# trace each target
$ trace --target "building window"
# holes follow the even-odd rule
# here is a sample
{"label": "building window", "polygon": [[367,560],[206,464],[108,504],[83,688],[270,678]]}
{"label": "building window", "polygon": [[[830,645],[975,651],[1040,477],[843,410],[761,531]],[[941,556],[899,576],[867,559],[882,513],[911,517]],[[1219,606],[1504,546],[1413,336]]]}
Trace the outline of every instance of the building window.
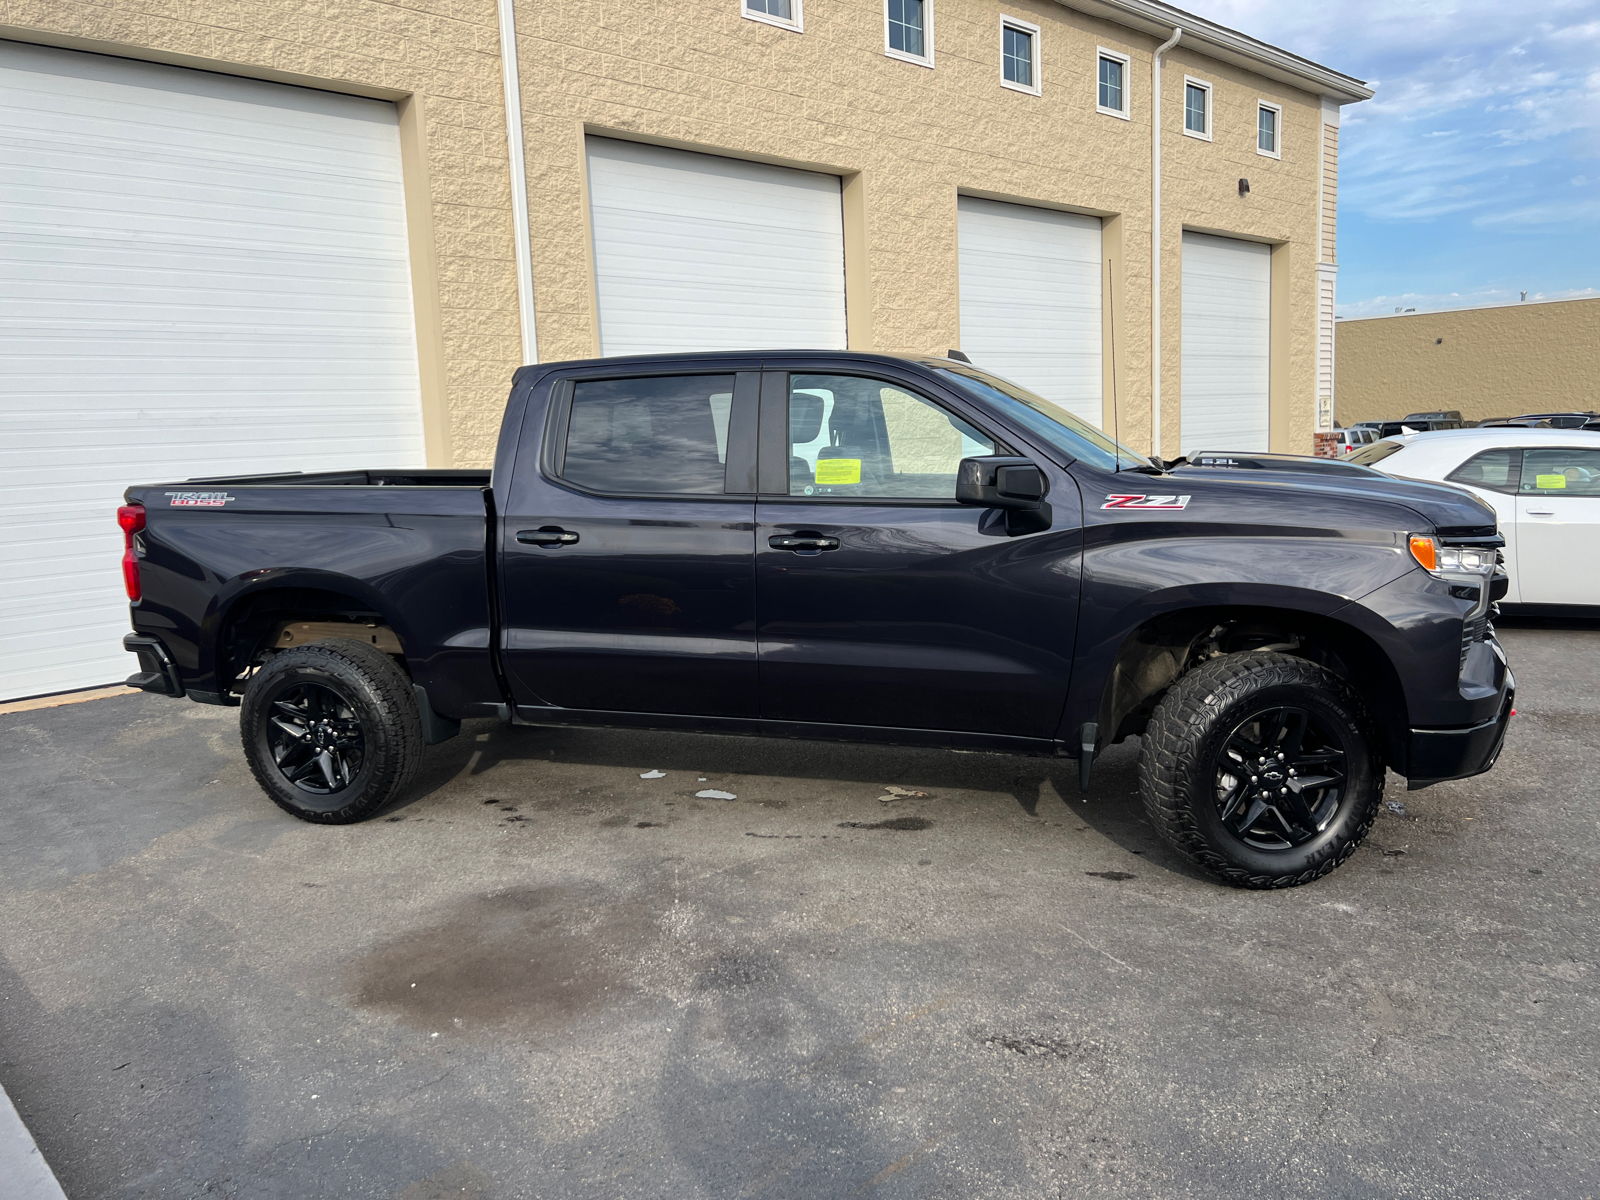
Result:
{"label": "building window", "polygon": [[933,23],[932,0],[886,0],[885,9],[886,33],[886,53],[891,56],[929,66],[933,66]]}
{"label": "building window", "polygon": [[1097,112],[1129,119],[1130,111],[1127,83],[1131,62],[1130,57],[1102,47],[1098,49]]}
{"label": "building window", "polygon": [[803,0],[741,0],[743,15],[750,19],[796,31],[803,31]]}
{"label": "building window", "polygon": [[1039,27],[1028,22],[1013,18],[1001,17],[1002,86],[1036,95],[1040,95],[1040,50]]}
{"label": "building window", "polygon": [[1282,110],[1280,105],[1264,101],[1258,101],[1258,154],[1281,160],[1281,132]]}
{"label": "building window", "polygon": [[1210,141],[1212,136],[1211,119],[1211,84],[1185,76],[1184,134]]}

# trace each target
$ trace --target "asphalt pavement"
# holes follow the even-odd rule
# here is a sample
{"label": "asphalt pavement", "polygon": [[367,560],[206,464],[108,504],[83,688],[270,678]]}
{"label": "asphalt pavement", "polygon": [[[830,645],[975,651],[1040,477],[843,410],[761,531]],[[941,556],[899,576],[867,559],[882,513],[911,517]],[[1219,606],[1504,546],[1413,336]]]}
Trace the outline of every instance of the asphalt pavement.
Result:
{"label": "asphalt pavement", "polygon": [[237,746],[237,712],[135,694],[0,718],[0,1079],[72,1200],[144,1197],[393,1197],[405,1200],[613,1197],[1578,1197],[1600,1195],[1600,1002],[1596,986],[1600,843],[1600,626],[1503,628],[1519,683],[1518,710],[1501,764],[1488,776],[1410,793],[1391,775],[1387,805],[1365,847],[1328,880],[1280,894],[1216,886],[1174,858],[1143,820],[1134,791],[1135,740],[1102,756],[1086,801],[1072,761],[646,733],[515,729],[478,721],[429,754],[422,785],[393,811],[358,827],[314,828],[279,812],[253,784]]}

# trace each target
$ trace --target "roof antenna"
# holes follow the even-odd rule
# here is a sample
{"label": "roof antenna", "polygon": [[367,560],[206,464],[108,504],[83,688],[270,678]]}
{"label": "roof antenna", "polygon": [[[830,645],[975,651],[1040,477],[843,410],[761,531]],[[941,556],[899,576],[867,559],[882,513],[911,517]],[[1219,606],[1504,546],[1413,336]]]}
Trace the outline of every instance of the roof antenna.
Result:
{"label": "roof antenna", "polygon": [[1113,283],[1112,261],[1108,258],[1106,262],[1106,275],[1107,293],[1111,339],[1111,369],[1114,452],[1115,472],[1120,472],[1120,420],[1115,351],[1115,311]]}

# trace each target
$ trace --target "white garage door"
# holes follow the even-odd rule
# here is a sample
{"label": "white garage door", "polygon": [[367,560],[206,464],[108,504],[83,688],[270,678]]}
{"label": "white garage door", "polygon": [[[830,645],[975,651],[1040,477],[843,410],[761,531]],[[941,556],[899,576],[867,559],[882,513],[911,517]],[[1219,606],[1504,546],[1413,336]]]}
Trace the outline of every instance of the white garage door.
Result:
{"label": "white garage door", "polygon": [[589,183],[602,352],[607,355],[733,349],[790,348],[845,349],[846,342],[841,180],[832,176],[610,139],[588,140]]}
{"label": "white garage door", "polygon": [[1182,266],[1181,425],[1182,454],[1198,451],[1265,451],[1269,449],[1270,315],[1270,248],[1263,244],[1194,233],[1184,233]]}
{"label": "white garage door", "polygon": [[392,104],[101,56],[0,42],[0,514],[0,699],[106,684],[136,669],[119,642],[129,625],[119,566],[122,539],[114,514],[125,486],[212,474],[420,465],[424,460],[397,121]]}
{"label": "white garage door", "polygon": [[1102,310],[1101,221],[1096,218],[962,196],[958,202],[961,348],[977,365],[1018,382],[1098,427],[1102,424]]}

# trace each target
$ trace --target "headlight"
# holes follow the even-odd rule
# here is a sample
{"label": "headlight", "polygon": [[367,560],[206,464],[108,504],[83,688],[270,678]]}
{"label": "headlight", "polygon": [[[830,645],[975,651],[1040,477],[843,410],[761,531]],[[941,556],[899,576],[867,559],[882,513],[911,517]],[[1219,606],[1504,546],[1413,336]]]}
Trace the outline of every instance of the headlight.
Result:
{"label": "headlight", "polygon": [[1414,559],[1425,569],[1438,577],[1468,575],[1486,576],[1493,573],[1497,565],[1498,557],[1495,548],[1441,545],[1437,538],[1425,535],[1412,535],[1409,539],[1409,548]]}

